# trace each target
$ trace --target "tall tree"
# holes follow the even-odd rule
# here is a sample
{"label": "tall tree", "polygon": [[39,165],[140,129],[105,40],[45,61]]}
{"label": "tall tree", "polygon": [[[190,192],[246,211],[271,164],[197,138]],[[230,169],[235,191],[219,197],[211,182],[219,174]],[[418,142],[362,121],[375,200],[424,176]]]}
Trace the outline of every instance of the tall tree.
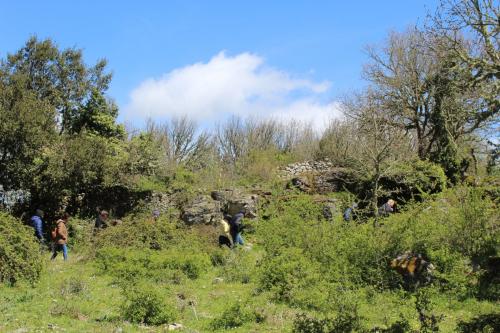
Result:
{"label": "tall tree", "polygon": [[53,41],[49,39],[40,41],[35,37],[31,37],[19,51],[8,55],[6,60],[1,61],[0,65],[8,80],[9,76],[21,75],[27,78],[24,82],[24,89],[33,93],[38,100],[52,107],[56,111],[60,134],[74,132],[74,124],[77,119],[81,119],[80,114],[87,110],[85,106],[87,102],[95,93],[103,95],[108,88],[111,78],[111,74],[105,72],[106,60],[99,60],[96,65],[89,67],[84,64],[81,50],[69,48],[60,51]]}
{"label": "tall tree", "polygon": [[[457,55],[450,51],[450,41],[446,38],[425,33],[416,29],[412,29],[404,33],[392,33],[383,48],[369,48],[368,52],[371,62],[365,66],[364,75],[372,83],[378,97],[384,104],[391,117],[392,126],[404,129],[415,138],[418,154],[421,159],[429,159],[442,165],[451,181],[457,182],[464,159],[460,158],[458,146],[470,135],[482,127],[488,126],[496,120],[491,113],[488,117],[482,110],[484,103],[481,90],[469,84],[473,78],[471,72],[464,70]],[[452,46],[467,52],[470,48],[466,41],[462,40]]]}
{"label": "tall tree", "polygon": [[[442,0],[439,9],[433,18],[432,23],[428,30],[437,36],[448,39],[451,52],[459,59],[456,66],[461,66],[470,73],[471,79],[468,83],[481,91],[481,98],[485,101],[484,108],[478,111],[475,126],[479,126],[484,120],[499,114],[500,108],[500,2],[496,0]],[[471,48],[465,50],[461,45],[462,36],[466,36],[471,39]]]}

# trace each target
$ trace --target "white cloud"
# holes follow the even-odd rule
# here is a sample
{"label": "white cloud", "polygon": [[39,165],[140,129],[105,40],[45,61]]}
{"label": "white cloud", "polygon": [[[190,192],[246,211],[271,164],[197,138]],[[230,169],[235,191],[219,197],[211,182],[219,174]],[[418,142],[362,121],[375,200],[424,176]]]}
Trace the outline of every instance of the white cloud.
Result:
{"label": "white cloud", "polygon": [[296,78],[286,72],[265,65],[262,58],[254,54],[244,53],[231,57],[221,52],[205,63],[198,63],[173,70],[159,78],[146,80],[130,93],[130,102],[124,109],[124,118],[129,121],[148,118],[159,119],[175,116],[186,115],[201,122],[213,122],[223,119],[229,115],[266,117],[270,116],[287,120],[292,118],[312,122],[316,128],[322,129],[328,120],[339,115],[337,104],[325,102],[326,95],[330,88],[330,82],[314,82],[308,79]]}

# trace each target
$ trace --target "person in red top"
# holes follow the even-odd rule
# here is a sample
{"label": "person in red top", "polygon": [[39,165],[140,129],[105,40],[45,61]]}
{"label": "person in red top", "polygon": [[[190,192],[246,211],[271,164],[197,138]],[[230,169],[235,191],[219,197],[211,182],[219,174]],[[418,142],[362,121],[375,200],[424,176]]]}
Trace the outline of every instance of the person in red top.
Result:
{"label": "person in red top", "polygon": [[64,213],[62,217],[56,222],[57,226],[53,233],[53,240],[54,242],[53,247],[53,251],[52,255],[51,260],[55,259],[59,251],[62,251],[65,262],[68,258],[67,251],[67,247],[68,235],[67,224],[69,217],[69,213]]}

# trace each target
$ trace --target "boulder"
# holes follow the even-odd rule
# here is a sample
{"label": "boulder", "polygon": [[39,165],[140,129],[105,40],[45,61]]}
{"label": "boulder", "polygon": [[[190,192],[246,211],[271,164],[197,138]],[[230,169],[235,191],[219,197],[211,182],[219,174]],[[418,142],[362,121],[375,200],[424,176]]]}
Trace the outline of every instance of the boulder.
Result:
{"label": "boulder", "polygon": [[225,189],[226,190],[211,191],[211,198],[216,201],[220,203],[224,213],[231,215],[231,216],[245,209],[246,213],[246,217],[252,218],[257,216],[257,212],[258,194],[246,193],[237,190],[233,190]]}
{"label": "boulder", "polygon": [[170,209],[175,208],[178,204],[175,195],[173,194],[161,192],[153,192],[150,199],[148,204],[148,208],[152,211],[153,210],[157,210],[161,213],[165,213],[169,211]]}
{"label": "boulder", "polygon": [[352,176],[348,170],[344,168],[333,168],[329,170],[319,173],[314,176],[313,184],[315,193],[323,194],[327,193],[343,191],[344,189],[348,187],[351,182]]}
{"label": "boulder", "polygon": [[313,190],[311,182],[304,176],[300,176],[290,179],[292,180],[288,183],[287,188],[296,188],[303,192],[309,193]]}
{"label": "boulder", "polygon": [[216,224],[223,217],[221,211],[221,206],[220,202],[214,200],[209,196],[203,195],[197,197],[188,205],[182,210],[181,218],[185,223],[189,225],[210,224]]}

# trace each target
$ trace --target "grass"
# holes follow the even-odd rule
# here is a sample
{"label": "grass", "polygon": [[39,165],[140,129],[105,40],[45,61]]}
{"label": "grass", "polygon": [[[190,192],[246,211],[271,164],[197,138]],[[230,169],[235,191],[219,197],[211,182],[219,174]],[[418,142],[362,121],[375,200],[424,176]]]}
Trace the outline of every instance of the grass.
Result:
{"label": "grass", "polygon": [[[22,284],[12,287],[0,285],[0,332],[24,332],[31,332],[63,331],[68,332],[112,332],[116,331],[131,332],[159,332],[166,331],[166,326],[148,327],[128,323],[122,320],[119,310],[123,297],[121,288],[113,284],[112,277],[100,274],[94,264],[77,253],[71,252],[69,262],[64,262],[59,258],[53,262],[48,259],[49,253],[44,256],[46,269],[40,282],[33,286]],[[230,330],[234,332],[286,332],[291,330],[291,324],[296,314],[301,311],[283,305],[269,302],[266,294],[257,292],[254,277],[246,283],[215,279],[221,277],[221,267],[215,267],[196,280],[184,279],[179,285],[165,285],[165,290],[171,291],[179,312],[177,321],[186,327],[185,332],[201,332],[212,331],[210,324],[214,319],[221,316],[230,306],[239,302],[260,313],[265,319],[263,323],[251,322]],[[362,318],[373,326],[385,326],[397,320],[402,315],[410,320],[412,328],[418,328],[417,316],[414,308],[414,298],[403,291],[379,292],[370,288],[358,290],[354,297],[360,306],[359,311]],[[442,294],[433,300],[435,314],[442,314],[444,318],[440,326],[442,332],[453,332],[457,321],[471,318],[482,313],[489,313],[496,310],[497,305],[490,302],[471,299],[461,302]],[[250,255],[258,258],[260,250],[257,245],[251,251]]]}
{"label": "grass", "polygon": [[[287,210],[279,206],[269,208],[279,217],[290,211],[298,215],[295,220],[285,217],[284,224],[273,224],[269,221],[261,221],[256,226],[256,233],[244,235],[246,241],[255,244],[249,249],[219,251],[208,243],[218,235],[207,228],[177,231],[152,228],[142,231],[147,237],[152,232],[164,232],[174,237],[163,242],[166,252],[155,252],[163,257],[172,245],[180,256],[198,251],[221,255],[223,260],[212,266],[208,259],[200,276],[194,280],[183,274],[176,281],[165,277],[167,272],[159,268],[160,279],[155,274],[156,280],[140,280],[148,289],[150,284],[169,305],[175,307],[179,317],[174,321],[185,326],[184,332],[224,332],[224,327],[233,325],[236,321],[225,321],[223,315],[227,313],[247,318],[240,326],[232,328],[230,332],[290,332],[297,314],[308,312],[313,316],[335,317],[337,308],[328,306],[328,310],[316,309],[319,313],[273,301],[272,291],[259,290],[259,271],[268,256],[264,256],[266,249],[270,251],[277,247],[290,245],[302,230],[307,244],[312,244],[310,253],[323,248],[319,245],[349,242],[350,247],[339,247],[338,253],[323,264],[329,267],[351,252],[351,257],[367,255],[372,248],[381,247],[383,243],[371,244],[363,225],[346,228],[329,228],[339,222],[315,222],[305,227],[304,219],[313,219],[318,208],[309,201],[293,201]],[[21,283],[13,287],[0,284],[0,332],[162,332],[167,330],[166,325],[146,326],[127,322],[121,315],[121,307],[126,298],[124,293],[133,287],[114,277],[98,267],[89,250],[91,228],[81,230],[80,241],[70,248],[69,261],[65,263],[60,255],[54,262],[49,260],[50,252],[43,253],[43,271],[40,281],[34,286]],[[338,285],[338,292],[330,301],[343,305],[357,304],[363,326],[368,328],[389,326],[404,317],[415,331],[419,329],[418,315],[415,306],[415,294],[400,289],[380,288],[351,282],[347,271],[337,272],[344,284]],[[441,317],[440,332],[454,332],[459,321],[466,321],[483,314],[498,312],[498,303],[470,297],[461,297],[450,291],[442,292],[435,286],[429,299],[431,314]],[[108,230],[126,240],[137,238],[135,234],[128,235],[118,228]],[[145,251],[138,248],[121,247],[115,250],[120,254],[124,251]],[[430,242],[439,230],[433,228],[432,234],[419,237]],[[393,223],[403,225],[405,217],[404,213],[398,215]],[[101,237],[100,241],[116,243],[117,239]],[[289,237],[284,244],[280,232]],[[306,238],[314,231],[317,238]],[[325,278],[330,270],[326,269],[321,274]],[[359,234],[362,241],[357,242],[354,236]],[[287,256],[284,263],[293,259]],[[258,243],[266,239],[268,244]],[[307,264],[308,260],[296,262]],[[181,239],[176,244],[172,239]],[[343,235],[349,239],[338,239]],[[416,231],[410,237],[417,237]],[[266,238],[265,233],[273,236]],[[278,267],[272,266],[274,272]]]}

